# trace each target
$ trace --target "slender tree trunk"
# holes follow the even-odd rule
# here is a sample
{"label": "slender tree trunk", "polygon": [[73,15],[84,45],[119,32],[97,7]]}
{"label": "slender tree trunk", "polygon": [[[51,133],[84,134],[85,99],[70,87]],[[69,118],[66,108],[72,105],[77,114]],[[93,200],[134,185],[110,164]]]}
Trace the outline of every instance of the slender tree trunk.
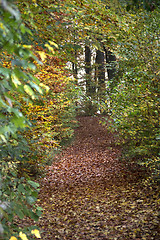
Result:
{"label": "slender tree trunk", "polygon": [[96,87],[93,77],[92,79],[92,74],[91,57],[91,53],[90,46],[89,48],[86,44],[85,49],[85,68],[86,78],[85,76],[86,84],[86,95],[91,98],[87,101],[86,112],[86,113],[90,115],[95,114],[96,110],[97,112],[97,107],[95,105],[92,100],[95,100],[96,91]]}
{"label": "slender tree trunk", "polygon": [[103,52],[99,50],[97,50],[96,53],[96,74],[95,74],[97,79],[98,85],[98,96],[100,101],[103,100],[105,93],[105,74],[104,59],[104,52]]}
{"label": "slender tree trunk", "polygon": [[116,57],[111,51],[105,50],[106,56],[106,63],[111,65],[109,66],[111,67],[107,68],[107,71],[109,80],[112,80],[115,75],[116,69],[114,65],[115,65]]}
{"label": "slender tree trunk", "polygon": [[76,61],[77,63],[77,50],[74,51],[75,62],[72,62],[72,69],[74,78],[77,79],[78,70],[77,65]]}
{"label": "slender tree trunk", "polygon": [[111,51],[107,50],[104,46],[106,61],[107,67],[107,71],[109,83],[109,87],[111,91],[112,90],[115,84],[113,81],[112,81],[115,76],[116,70],[115,64],[116,60],[116,57]]}
{"label": "slender tree trunk", "polygon": [[86,94],[87,96],[91,96],[92,94],[91,83],[92,79],[91,78],[91,51],[89,47],[87,46],[85,46],[85,65],[86,81]]}

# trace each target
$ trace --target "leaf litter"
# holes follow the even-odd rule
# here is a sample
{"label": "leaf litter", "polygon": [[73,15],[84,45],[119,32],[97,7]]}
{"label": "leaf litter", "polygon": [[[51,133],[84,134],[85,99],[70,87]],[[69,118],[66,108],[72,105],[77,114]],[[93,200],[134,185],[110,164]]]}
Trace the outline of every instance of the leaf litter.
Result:
{"label": "leaf litter", "polygon": [[47,173],[44,179],[40,180],[41,188],[39,196],[39,205],[43,207],[44,211],[42,216],[39,221],[38,224],[42,232],[42,239],[53,240],[63,239],[72,240],[85,239],[128,240],[140,239],[145,240],[160,240],[159,215],[159,194],[157,186],[145,185],[144,174],[142,170],[137,168],[131,170],[128,163],[124,163],[120,160],[121,152],[120,147],[116,146],[116,137],[108,131],[106,127],[99,124],[100,117],[78,117],[79,126],[75,131],[75,141],[68,147],[55,157],[54,163],[46,169]]}

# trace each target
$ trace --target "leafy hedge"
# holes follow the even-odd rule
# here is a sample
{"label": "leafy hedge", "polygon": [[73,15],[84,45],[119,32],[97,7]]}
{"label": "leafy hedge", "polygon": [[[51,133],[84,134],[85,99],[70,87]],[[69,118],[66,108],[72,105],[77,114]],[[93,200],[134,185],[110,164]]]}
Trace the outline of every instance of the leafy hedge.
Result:
{"label": "leafy hedge", "polygon": [[111,115],[114,122],[111,127],[117,131],[123,140],[126,157],[150,168],[156,178],[160,178],[157,176],[160,174],[159,145],[160,134],[159,127],[160,116],[159,101],[159,86],[160,88],[159,69],[160,62],[159,55],[159,33],[160,13],[158,9],[151,13],[146,13],[145,11],[137,10],[136,14],[128,13],[126,17],[126,26],[119,36],[119,49],[117,53],[121,56],[118,63],[120,76],[119,81],[111,97]]}
{"label": "leafy hedge", "polygon": [[[78,88],[74,85],[74,80],[70,78],[68,73],[64,68],[64,66],[59,63],[60,59],[47,55],[47,59],[44,64],[36,75],[36,77],[40,80],[41,84],[47,84],[50,89],[46,96],[40,98],[33,103],[23,104],[22,111],[32,123],[33,127],[28,131],[27,130],[24,134],[32,150],[32,153],[28,155],[30,160],[26,163],[28,171],[30,169],[31,173],[34,174],[39,171],[43,170],[46,164],[50,164],[54,159],[54,154],[61,148],[62,144],[72,138],[73,134],[73,129],[76,123],[75,117],[76,113],[76,103],[78,95]],[[31,154],[36,152],[36,158]],[[23,170],[26,168],[24,163]]]}
{"label": "leafy hedge", "polygon": [[[9,2],[2,0],[0,3],[0,52],[1,59],[0,64],[0,167],[1,165],[0,174],[0,238],[7,239],[12,238],[18,238],[21,232],[30,236],[31,231],[36,228],[32,226],[27,228],[20,227],[18,223],[25,217],[29,217],[36,221],[42,213],[42,209],[36,205],[36,201],[38,196],[39,184],[30,180],[30,170],[35,166],[36,171],[32,174],[36,174],[42,164],[47,162],[47,155],[51,149],[55,149],[59,146],[63,139],[68,139],[73,134],[72,125],[74,121],[72,118],[75,108],[75,103],[73,100],[76,96],[76,88],[66,72],[52,62],[53,58],[48,56],[48,62],[41,66],[42,62],[38,58],[32,51],[30,46],[23,42],[25,33],[32,35],[31,31],[23,24],[20,14],[17,8]],[[50,85],[50,90],[46,96],[45,94],[48,88],[45,84]],[[42,49],[41,58],[45,55]],[[51,45],[46,45],[52,50]],[[36,67],[41,67],[40,71]],[[52,63],[52,67],[48,66]]]}
{"label": "leafy hedge", "polygon": [[30,125],[29,122],[20,110],[21,106],[18,96],[23,96],[25,102],[30,102],[34,99],[38,98],[39,94],[43,93],[43,88],[39,86],[40,81],[32,75],[32,71],[36,69],[35,61],[39,62],[37,57],[34,55],[29,46],[23,44],[22,36],[26,32],[31,33],[22,22],[19,12],[16,6],[6,1],[2,0],[0,3],[0,52],[1,59],[0,64],[0,167],[1,165],[0,174],[0,221],[1,219],[0,228],[0,238],[9,239],[12,234],[16,236],[21,229],[16,224],[15,220],[23,218],[27,216],[35,220],[42,214],[42,208],[36,206],[35,203],[37,199],[39,185],[28,178],[23,178],[18,175],[18,165],[24,161],[27,150],[26,141],[17,133]]}

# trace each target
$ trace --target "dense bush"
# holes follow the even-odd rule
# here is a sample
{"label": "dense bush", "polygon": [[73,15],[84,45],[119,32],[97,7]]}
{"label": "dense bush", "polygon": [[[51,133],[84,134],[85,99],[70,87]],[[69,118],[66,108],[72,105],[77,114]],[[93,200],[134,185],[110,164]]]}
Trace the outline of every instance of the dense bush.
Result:
{"label": "dense bush", "polygon": [[[46,164],[50,164],[54,159],[54,155],[61,147],[67,141],[72,138],[73,134],[73,129],[76,123],[75,119],[76,111],[76,103],[78,95],[78,88],[74,85],[74,81],[69,76],[63,65],[60,65],[59,60],[55,57],[47,56],[47,59],[44,64],[39,70],[36,76],[40,81],[41,84],[47,84],[50,88],[46,96],[40,98],[33,103],[23,104],[22,111],[32,123],[33,125],[32,129],[24,133],[25,137],[26,138],[33,153],[37,152],[36,153],[36,159],[31,152],[29,162],[26,164],[29,164],[28,169],[32,170],[32,175],[44,168]],[[23,167],[25,169],[26,162]]]}
{"label": "dense bush", "polygon": [[32,71],[36,69],[35,61],[39,62],[37,57],[32,52],[29,46],[23,45],[22,35],[26,32],[31,33],[24,25],[21,20],[19,12],[14,5],[12,5],[5,1],[1,1],[0,4],[0,54],[1,58],[0,65],[0,167],[1,165],[0,174],[0,217],[1,221],[0,228],[0,238],[8,239],[13,234],[16,236],[21,229],[17,226],[15,221],[20,221],[17,219],[22,219],[26,216],[37,220],[41,213],[41,208],[36,206],[35,204],[38,194],[38,184],[32,181],[27,177],[23,178],[19,176],[18,168],[26,159],[27,153],[31,150],[26,146],[26,141],[20,134],[25,127],[30,127],[30,123],[22,113],[21,110],[21,104],[19,99],[23,97],[23,101],[30,102],[34,99],[38,98],[38,94],[43,92],[43,88],[39,86],[40,81],[32,75]]}
{"label": "dense bush", "polygon": [[119,34],[119,49],[118,53],[122,56],[119,60],[119,72],[121,72],[121,76],[119,79],[119,84],[115,87],[114,92],[111,97],[111,105],[112,119],[114,120],[114,124],[112,124],[112,128],[117,131],[124,141],[125,156],[139,163],[157,169],[153,171],[158,175],[160,161],[158,157],[159,151],[159,137],[160,135],[159,128],[159,67],[160,63],[159,58],[159,23],[160,15],[159,10],[149,13],[140,10],[136,12],[136,15],[128,13],[128,17],[126,19],[126,29],[122,31],[122,36]]}

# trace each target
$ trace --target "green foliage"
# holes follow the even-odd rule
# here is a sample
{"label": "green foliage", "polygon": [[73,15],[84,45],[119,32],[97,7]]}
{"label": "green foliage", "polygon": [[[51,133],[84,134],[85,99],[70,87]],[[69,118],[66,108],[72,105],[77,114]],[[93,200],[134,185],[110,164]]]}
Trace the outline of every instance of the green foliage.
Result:
{"label": "green foliage", "polygon": [[39,184],[30,180],[26,180],[23,178],[19,179],[17,175],[16,174],[16,170],[11,164],[2,164],[3,176],[3,180],[0,192],[1,198],[1,202],[7,206],[2,212],[2,217],[1,221],[4,231],[3,237],[4,239],[8,239],[13,235],[18,236],[18,232],[22,231],[26,233],[30,231],[30,227],[28,228],[24,228],[24,229],[19,225],[18,227],[18,223],[25,217],[29,217],[35,221],[37,221],[39,217],[42,213],[42,208],[39,207],[35,205],[37,199],[39,188],[38,190]]}
{"label": "green foliage", "polygon": [[15,134],[18,128],[23,128],[29,125],[24,116],[20,111],[16,96],[18,94],[22,94],[25,98],[25,102],[36,98],[36,93],[42,93],[42,89],[38,86],[39,82],[37,79],[32,76],[31,71],[35,71],[36,67],[33,61],[38,60],[35,56],[30,49],[30,46],[23,45],[22,38],[23,33],[30,32],[21,21],[19,11],[14,7],[13,9],[6,1],[2,1],[0,8],[0,16],[1,14],[0,23],[0,54],[1,58],[0,65],[0,114],[1,118],[0,123],[0,137],[1,141],[7,141],[8,137]]}
{"label": "green foliage", "polygon": [[[26,45],[26,37],[29,33],[35,44],[35,39],[31,32],[22,22],[18,9],[5,1],[2,0],[0,29],[1,33],[0,38],[0,53],[1,57],[0,68],[0,102],[1,100],[0,111],[1,116],[0,123],[1,126],[0,131],[1,142],[0,149],[0,162],[2,166],[1,173],[3,181],[1,185],[2,204],[7,203],[6,213],[2,208],[2,225],[0,225],[0,234],[4,233],[4,238],[8,238],[13,233],[17,237],[20,230],[16,225],[16,220],[19,226],[19,220],[27,216],[37,221],[41,213],[40,209],[35,206],[38,191],[37,184],[28,180],[30,174],[35,175],[43,165],[43,169],[49,158],[53,160],[53,151],[58,148],[62,142],[72,137],[73,133],[76,100],[78,91],[68,74],[61,65],[60,59],[54,59],[45,53],[43,48],[35,48],[43,61],[48,56],[48,61],[41,67],[42,63],[31,50],[31,46]],[[50,42],[44,46],[54,54],[54,48],[58,47],[54,41]],[[46,96],[38,96],[49,89],[45,84],[49,84],[50,90]],[[29,20],[30,26],[32,29],[32,22]],[[38,62],[39,71],[36,70]],[[29,12],[25,12],[26,17]],[[27,233],[25,229],[23,232]]]}
{"label": "green foliage", "polygon": [[154,9],[158,7],[159,6],[160,6],[159,0],[134,0],[127,1],[119,0],[122,4],[122,1],[124,4],[124,2],[126,3],[126,7],[127,11],[135,9],[138,10],[136,9],[142,8],[148,11],[154,11]]}
{"label": "green foliage", "polygon": [[[26,177],[29,175],[37,174],[36,173],[38,170],[37,171],[36,166],[33,170],[33,165],[31,168],[31,163],[30,165],[31,160],[30,158],[32,154],[32,160],[36,161],[37,157],[36,155],[37,151],[33,152],[27,140],[24,136],[24,132],[20,131],[22,132],[17,133],[17,134],[13,139],[13,137],[7,142],[0,145],[0,162],[1,164],[5,163],[6,164],[10,164],[11,166],[12,167],[16,169],[18,176],[19,177],[23,176],[22,175]],[[33,139],[32,141],[32,145],[34,141],[35,145],[36,143]]]}
{"label": "green foliage", "polygon": [[154,165],[158,167],[157,159],[156,161],[159,151],[159,138],[158,140],[159,132],[159,67],[160,63],[159,58],[159,27],[160,12],[155,10],[153,13],[148,14],[144,11],[137,11],[136,15],[132,14],[127,14],[125,19],[126,28],[122,31],[122,35],[119,35],[119,44],[117,53],[121,56],[119,63],[119,67],[121,74],[118,86],[114,88],[114,92],[112,95],[112,107],[111,111],[114,122],[112,126],[120,135],[124,141],[124,150],[126,147],[126,156],[131,159],[142,161],[150,162],[150,165]]}
{"label": "green foliage", "polygon": [[16,225],[16,221],[18,221],[26,216],[30,217],[35,220],[37,220],[41,213],[40,209],[35,206],[38,194],[38,185],[26,178],[20,178],[18,170],[23,161],[26,161],[26,153],[30,151],[24,139],[20,134],[20,130],[32,126],[21,111],[21,102],[18,100],[22,97],[25,102],[30,102],[43,92],[43,88],[39,87],[39,80],[32,75],[36,68],[35,62],[38,61],[37,57],[33,54],[29,46],[24,45],[22,37],[25,32],[31,34],[30,30],[26,28],[21,19],[20,14],[17,8],[9,2],[2,0],[0,3],[0,54],[1,58],[0,65],[0,163],[1,167],[0,172],[0,199],[1,197],[0,206],[0,216],[1,220],[0,229],[0,234],[4,239],[8,239],[12,233],[16,233],[19,229]]}

